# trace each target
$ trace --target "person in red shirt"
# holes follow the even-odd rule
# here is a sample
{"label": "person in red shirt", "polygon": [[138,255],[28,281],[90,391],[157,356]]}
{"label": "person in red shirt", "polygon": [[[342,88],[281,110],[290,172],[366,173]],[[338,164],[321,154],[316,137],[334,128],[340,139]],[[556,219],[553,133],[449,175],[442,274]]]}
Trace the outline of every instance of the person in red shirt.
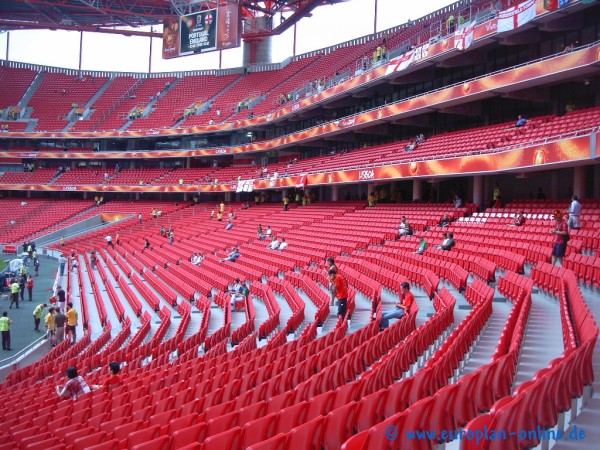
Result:
{"label": "person in red shirt", "polygon": [[348,288],[346,280],[337,271],[332,269],[328,272],[330,281],[332,286],[332,294],[337,298],[338,304],[338,310],[337,315],[343,319],[345,318],[347,307],[348,292]]}
{"label": "person in red shirt", "polygon": [[562,260],[565,255],[567,242],[568,238],[568,225],[564,220],[562,212],[559,210],[554,211],[554,218],[556,222],[556,227],[550,232],[555,235],[552,253],[552,264],[556,264],[558,261],[562,267]]}
{"label": "person in red shirt", "polygon": [[26,283],[26,287],[28,291],[29,299],[29,301],[32,301],[32,290],[34,286],[34,280],[32,276],[33,275],[29,275],[27,280]]}
{"label": "person in red shirt", "polygon": [[389,320],[395,318],[400,319],[410,312],[410,310],[413,305],[415,301],[414,296],[410,291],[410,284],[407,282],[402,282],[401,287],[402,293],[401,293],[399,301],[395,306],[394,310],[383,313],[380,324],[380,330],[386,329],[389,325]]}
{"label": "person in red shirt", "polygon": [[118,387],[122,384],[122,380],[119,374],[120,370],[120,366],[118,362],[113,361],[109,363],[110,376],[104,385],[107,391],[110,392]]}

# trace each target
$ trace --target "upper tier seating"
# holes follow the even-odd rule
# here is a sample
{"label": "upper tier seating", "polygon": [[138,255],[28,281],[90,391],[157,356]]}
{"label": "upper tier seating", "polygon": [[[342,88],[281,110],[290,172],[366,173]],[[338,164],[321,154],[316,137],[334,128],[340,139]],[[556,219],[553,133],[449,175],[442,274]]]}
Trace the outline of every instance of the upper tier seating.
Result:
{"label": "upper tier seating", "polygon": [[[226,88],[235,82],[242,75],[237,74],[218,76],[211,75],[195,76],[187,76],[181,79],[164,95],[154,104],[155,109],[149,116],[137,119],[128,129],[150,129],[172,127],[183,118],[185,109],[193,105],[197,105],[199,107]],[[224,119],[216,117],[214,122],[220,122]],[[212,107],[214,115],[216,116],[216,109]]]}
{"label": "upper tier seating", "polygon": [[0,178],[0,182],[14,184],[48,184],[57,174],[57,169],[37,169],[32,172],[5,172]]}
{"label": "upper tier seating", "polygon": [[101,169],[94,169],[76,168],[68,171],[61,175],[54,183],[54,185],[101,185],[105,178],[105,171]]}
{"label": "upper tier seating", "polygon": [[[252,109],[244,109],[237,113],[236,110],[239,103],[247,99],[255,99],[267,93],[278,86],[292,75],[300,71],[313,61],[310,58],[292,62],[282,69],[264,72],[251,73],[239,80],[230,88],[214,99],[210,111],[203,114],[188,117],[179,127],[187,127],[197,125],[207,125],[211,119],[216,123],[228,120],[247,118],[249,113]],[[217,117],[217,110],[221,110],[221,117]]]}
{"label": "upper tier seating", "polygon": [[22,121],[4,121],[0,120],[0,127],[7,125],[8,129],[5,131],[25,131],[28,125],[28,122]]}
{"label": "upper tier seating", "polygon": [[19,102],[33,81],[37,73],[30,69],[17,69],[0,66],[0,110],[10,106],[16,106]]}
{"label": "upper tier seating", "polygon": [[142,81],[133,77],[119,76],[113,79],[110,84],[97,100],[91,106],[92,113],[87,119],[78,121],[74,126],[74,131],[98,131],[105,130],[104,125],[101,125],[109,116],[115,113],[114,109],[128,97],[127,93],[135,88]]}
{"label": "upper tier seating", "polygon": [[[415,21],[412,27],[401,26],[397,31],[355,45],[339,47],[324,56],[318,55],[294,61],[281,70],[251,74],[238,83],[239,75],[185,77],[168,93],[159,98],[149,116],[136,120],[131,129],[154,129],[172,127],[181,119],[185,108],[197,102],[203,103],[235,82],[235,89],[218,96],[209,112],[187,118],[181,126],[205,125],[211,120],[217,123],[245,118],[250,111],[242,110],[236,114],[236,106],[245,99],[266,95],[252,110],[255,116],[264,114],[279,108],[279,94],[299,90],[304,91],[310,81],[324,80],[326,88],[330,85],[330,80],[338,74],[353,76],[357,61],[365,56],[371,58],[374,49],[385,40],[388,51],[407,44],[418,45],[428,41],[433,33],[446,34],[444,23],[449,15],[474,14],[489,9],[491,4],[486,0],[479,0],[469,5],[468,9],[433,14]],[[129,112],[135,107],[145,108],[157,92],[164,90],[166,84],[176,81],[173,76],[137,80],[126,76],[116,76],[107,90],[92,106],[92,114],[87,120],[78,121],[71,129],[75,131],[117,130],[127,122]],[[74,102],[82,107],[107,80],[103,77],[76,77],[62,74],[46,73],[29,106],[35,107],[32,117],[39,119],[35,131],[62,131],[68,122],[65,118]],[[36,74],[34,70],[0,67],[0,97],[6,104],[0,107],[17,105]],[[514,0],[503,1],[504,8],[512,5]],[[15,125],[14,130],[21,131],[27,125]],[[131,98],[122,97],[129,92]],[[217,109],[221,111],[220,118],[216,113]]]}
{"label": "upper tier seating", "polygon": [[154,180],[163,176],[169,173],[170,169],[124,169],[109,179],[106,183],[108,185],[140,185],[140,181],[142,181],[144,185],[151,184]]}
{"label": "upper tier seating", "polygon": [[151,183],[154,185],[179,185],[179,180],[183,179],[185,185],[206,183],[207,178],[210,178],[212,173],[218,169],[212,168],[197,168],[185,169],[179,168],[160,178],[156,179]]}
{"label": "upper tier seating", "polygon": [[69,122],[67,116],[73,109],[73,104],[83,107],[104,84],[108,78],[104,77],[97,77],[81,78],[77,76],[58,73],[45,73],[42,81],[27,105],[33,108],[32,117],[38,119],[35,131],[62,131]]}
{"label": "upper tier seating", "polygon": [[118,130],[130,120],[129,117],[130,112],[136,107],[143,109],[149,104],[152,98],[156,98],[157,94],[163,91],[167,82],[171,83],[176,79],[173,77],[165,77],[163,78],[149,78],[136,81],[135,87],[131,91],[129,97],[124,99],[121,103],[117,103],[118,106],[103,120],[95,125],[96,129],[101,130]]}

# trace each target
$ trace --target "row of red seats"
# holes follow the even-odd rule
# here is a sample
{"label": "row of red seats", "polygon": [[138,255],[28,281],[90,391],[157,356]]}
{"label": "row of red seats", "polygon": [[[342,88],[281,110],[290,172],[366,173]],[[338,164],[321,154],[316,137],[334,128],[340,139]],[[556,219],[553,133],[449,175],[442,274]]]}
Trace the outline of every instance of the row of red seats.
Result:
{"label": "row of red seats", "polygon": [[573,271],[580,281],[583,281],[584,283],[596,286],[600,286],[600,257],[574,253],[572,253],[563,259],[563,266],[567,269]]}
{"label": "row of red seats", "polygon": [[231,342],[232,346],[237,345],[253,333],[255,329],[255,324],[256,314],[253,300],[250,294],[246,299],[244,312],[246,320],[241,326],[232,332],[231,337]]}
{"label": "row of red seats", "polygon": [[[568,270],[553,272],[553,266],[541,263],[532,274],[533,281],[540,282],[546,287],[556,287],[561,304],[561,317],[563,321],[563,337],[565,341],[565,353],[552,361],[548,367],[538,371],[532,380],[519,386],[514,395],[496,403],[490,413],[479,417],[468,424],[465,430],[474,432],[481,431],[485,426],[489,429],[514,430],[532,430],[539,426],[543,429],[549,429],[558,423],[561,430],[565,422],[561,418],[570,408],[573,414],[578,404],[571,399],[582,397],[587,389],[589,395],[594,378],[592,362],[592,356],[598,336],[598,328],[582,296],[575,275]],[[486,439],[476,447],[468,443],[464,448],[468,450],[472,448],[497,449],[535,447],[541,442],[540,434],[527,434],[524,439],[516,433],[507,436],[500,447],[497,442]]]}
{"label": "row of red seats", "polygon": [[293,285],[286,280],[275,277],[270,277],[267,282],[271,289],[283,295],[293,313],[286,323],[285,329],[288,334],[297,330],[305,319],[304,313],[305,311],[305,303],[295,289]]}
{"label": "row of red seats", "polygon": [[319,325],[322,325],[330,313],[330,298],[325,293],[317,284],[317,283],[303,273],[293,272],[294,271],[286,273],[285,279],[289,281],[294,287],[301,289],[318,309],[315,315],[314,322]]}

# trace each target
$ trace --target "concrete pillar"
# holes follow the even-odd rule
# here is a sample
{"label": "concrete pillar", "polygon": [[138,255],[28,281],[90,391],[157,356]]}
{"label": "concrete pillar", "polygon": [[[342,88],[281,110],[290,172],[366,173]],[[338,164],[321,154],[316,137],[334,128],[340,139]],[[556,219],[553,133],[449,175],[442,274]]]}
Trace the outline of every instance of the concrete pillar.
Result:
{"label": "concrete pillar", "polygon": [[577,166],[574,168],[573,191],[574,195],[576,195],[580,198],[585,198],[586,190],[585,191],[586,173],[586,166]]}
{"label": "concrete pillar", "polygon": [[414,179],[413,182],[413,190],[412,201],[417,200],[421,201],[423,198],[423,181],[420,179]]}
{"label": "concrete pillar", "polygon": [[552,199],[559,199],[560,195],[559,194],[560,182],[559,175],[557,171],[552,171],[550,179],[551,183],[550,190],[550,194],[549,198]]}
{"label": "concrete pillar", "polygon": [[479,206],[481,211],[484,203],[484,198],[483,185],[484,177],[480,175],[473,177],[473,203]]}
{"label": "concrete pillar", "polygon": [[366,191],[367,198],[373,191],[373,193],[376,192],[377,186],[377,184],[375,183],[369,183],[367,186],[367,193]]}
{"label": "concrete pillar", "polygon": [[232,193],[230,192],[226,192],[224,195],[224,201],[227,202],[231,202],[232,197]]}
{"label": "concrete pillar", "polygon": [[334,201],[338,201],[339,199],[339,186],[335,185],[331,186],[331,200]]}

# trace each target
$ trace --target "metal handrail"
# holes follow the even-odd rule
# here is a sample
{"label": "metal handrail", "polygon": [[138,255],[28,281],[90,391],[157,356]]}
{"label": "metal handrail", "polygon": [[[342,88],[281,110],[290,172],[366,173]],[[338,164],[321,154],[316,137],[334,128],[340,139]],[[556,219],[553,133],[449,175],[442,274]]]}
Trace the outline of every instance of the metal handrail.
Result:
{"label": "metal handrail", "polygon": [[19,369],[18,364],[18,360],[26,355],[45,340],[46,340],[46,335],[40,337],[13,355],[9,356],[8,358],[0,359],[0,368],[6,367],[12,364],[13,368],[13,371]]}

